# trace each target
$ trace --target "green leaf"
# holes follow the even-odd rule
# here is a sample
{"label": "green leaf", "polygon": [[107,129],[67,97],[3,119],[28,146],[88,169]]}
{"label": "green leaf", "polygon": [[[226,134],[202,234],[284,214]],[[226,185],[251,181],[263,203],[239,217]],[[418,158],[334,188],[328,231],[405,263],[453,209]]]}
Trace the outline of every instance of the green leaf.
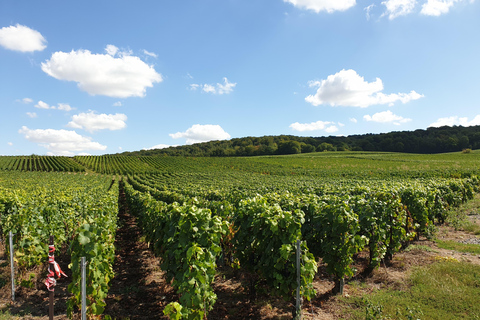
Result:
{"label": "green leaf", "polygon": [[182,311],[183,307],[177,302],[173,302],[169,304],[168,304],[163,311],[164,315],[168,316],[171,320],[178,320],[182,318]]}
{"label": "green leaf", "polygon": [[85,245],[90,242],[90,238],[86,236],[84,232],[82,232],[78,234],[78,240],[81,245]]}

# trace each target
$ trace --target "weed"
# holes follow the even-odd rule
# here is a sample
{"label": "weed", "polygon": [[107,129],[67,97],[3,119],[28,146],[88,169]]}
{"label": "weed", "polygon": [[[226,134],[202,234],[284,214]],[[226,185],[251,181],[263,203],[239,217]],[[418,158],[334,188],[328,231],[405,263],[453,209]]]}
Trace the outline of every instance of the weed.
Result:
{"label": "weed", "polygon": [[380,304],[375,304],[366,299],[365,300],[365,305],[366,303],[365,312],[365,320],[382,320],[391,319],[388,317],[384,317],[383,312],[384,307]]}

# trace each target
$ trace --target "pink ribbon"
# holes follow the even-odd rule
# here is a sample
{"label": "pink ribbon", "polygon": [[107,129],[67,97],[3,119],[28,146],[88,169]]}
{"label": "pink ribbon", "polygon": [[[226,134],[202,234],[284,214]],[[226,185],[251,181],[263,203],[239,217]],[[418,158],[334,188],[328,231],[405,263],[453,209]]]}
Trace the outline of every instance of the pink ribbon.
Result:
{"label": "pink ribbon", "polygon": [[[56,284],[55,274],[60,279],[62,274],[65,278],[66,277],[68,276],[63,272],[58,264],[55,260],[54,255],[55,249],[54,245],[49,245],[49,249],[48,260],[49,262],[47,279],[45,281],[45,286],[46,284],[48,290],[50,291],[54,291],[54,288]],[[51,265],[53,265],[55,270],[51,270]]]}

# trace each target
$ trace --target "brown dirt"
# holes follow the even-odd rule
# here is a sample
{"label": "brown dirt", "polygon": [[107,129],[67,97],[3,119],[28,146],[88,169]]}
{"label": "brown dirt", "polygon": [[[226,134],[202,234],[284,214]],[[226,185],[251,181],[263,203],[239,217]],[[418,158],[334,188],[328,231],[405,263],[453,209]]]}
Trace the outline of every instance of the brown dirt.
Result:
{"label": "brown dirt", "polygon": [[[163,314],[163,309],[168,303],[179,300],[172,287],[166,282],[159,258],[155,257],[144,241],[135,220],[125,208],[123,195],[120,195],[119,227],[116,237],[117,254],[114,267],[115,275],[106,301],[107,305],[105,313],[115,319],[167,319]],[[248,290],[248,274],[228,267],[220,267],[213,286],[218,298],[213,310],[209,314],[208,319],[227,319],[231,320],[250,319],[291,319],[293,304],[269,295],[268,288],[260,283],[257,289],[257,299],[251,299]],[[357,275],[345,284],[344,294],[348,296],[363,296],[383,287],[388,287],[401,290],[406,288],[406,281],[412,267],[430,264],[438,260],[453,259],[480,264],[480,256],[461,253],[438,248],[434,242],[422,239],[412,244],[429,247],[432,251],[417,249],[406,250],[396,254],[389,264],[383,264],[369,275],[362,274],[368,261],[366,252],[359,253],[356,258]],[[0,309],[7,310],[13,315],[23,319],[33,320],[48,319],[48,293],[43,283],[46,273],[46,266],[22,272],[17,276],[17,282],[28,280],[30,273],[34,275],[33,281],[34,289],[17,285],[16,302],[11,302],[9,262],[1,245],[0,253]],[[305,301],[303,308],[304,319],[324,319],[329,320],[342,318],[339,298],[331,293],[334,286],[333,280],[325,271],[324,267],[320,262],[314,285],[318,295],[310,302]],[[60,279],[55,292],[55,320],[66,320],[66,301],[69,295],[66,289],[69,279]],[[437,237],[442,239],[459,241],[475,237],[474,235],[445,226],[440,226]],[[68,259],[65,249],[57,260],[69,276]],[[479,215],[470,215],[471,220],[480,224]],[[353,285],[353,281],[360,281],[362,286]],[[80,319],[78,313],[74,317]]]}

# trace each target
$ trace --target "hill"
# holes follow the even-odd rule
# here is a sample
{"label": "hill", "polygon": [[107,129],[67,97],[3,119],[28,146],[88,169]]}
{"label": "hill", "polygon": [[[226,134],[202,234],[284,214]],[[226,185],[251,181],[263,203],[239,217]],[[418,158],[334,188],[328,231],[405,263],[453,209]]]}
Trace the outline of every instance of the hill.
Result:
{"label": "hill", "polygon": [[390,133],[343,136],[315,137],[303,137],[288,135],[236,138],[231,140],[215,141],[158,149],[153,149],[122,153],[122,155],[143,156],[208,156],[215,157],[238,156],[277,155],[306,153],[328,151],[373,151],[429,154],[461,151],[467,149],[480,149],[480,126],[463,127],[459,126],[450,127],[446,126],[438,128],[430,128],[412,131],[390,132]]}

